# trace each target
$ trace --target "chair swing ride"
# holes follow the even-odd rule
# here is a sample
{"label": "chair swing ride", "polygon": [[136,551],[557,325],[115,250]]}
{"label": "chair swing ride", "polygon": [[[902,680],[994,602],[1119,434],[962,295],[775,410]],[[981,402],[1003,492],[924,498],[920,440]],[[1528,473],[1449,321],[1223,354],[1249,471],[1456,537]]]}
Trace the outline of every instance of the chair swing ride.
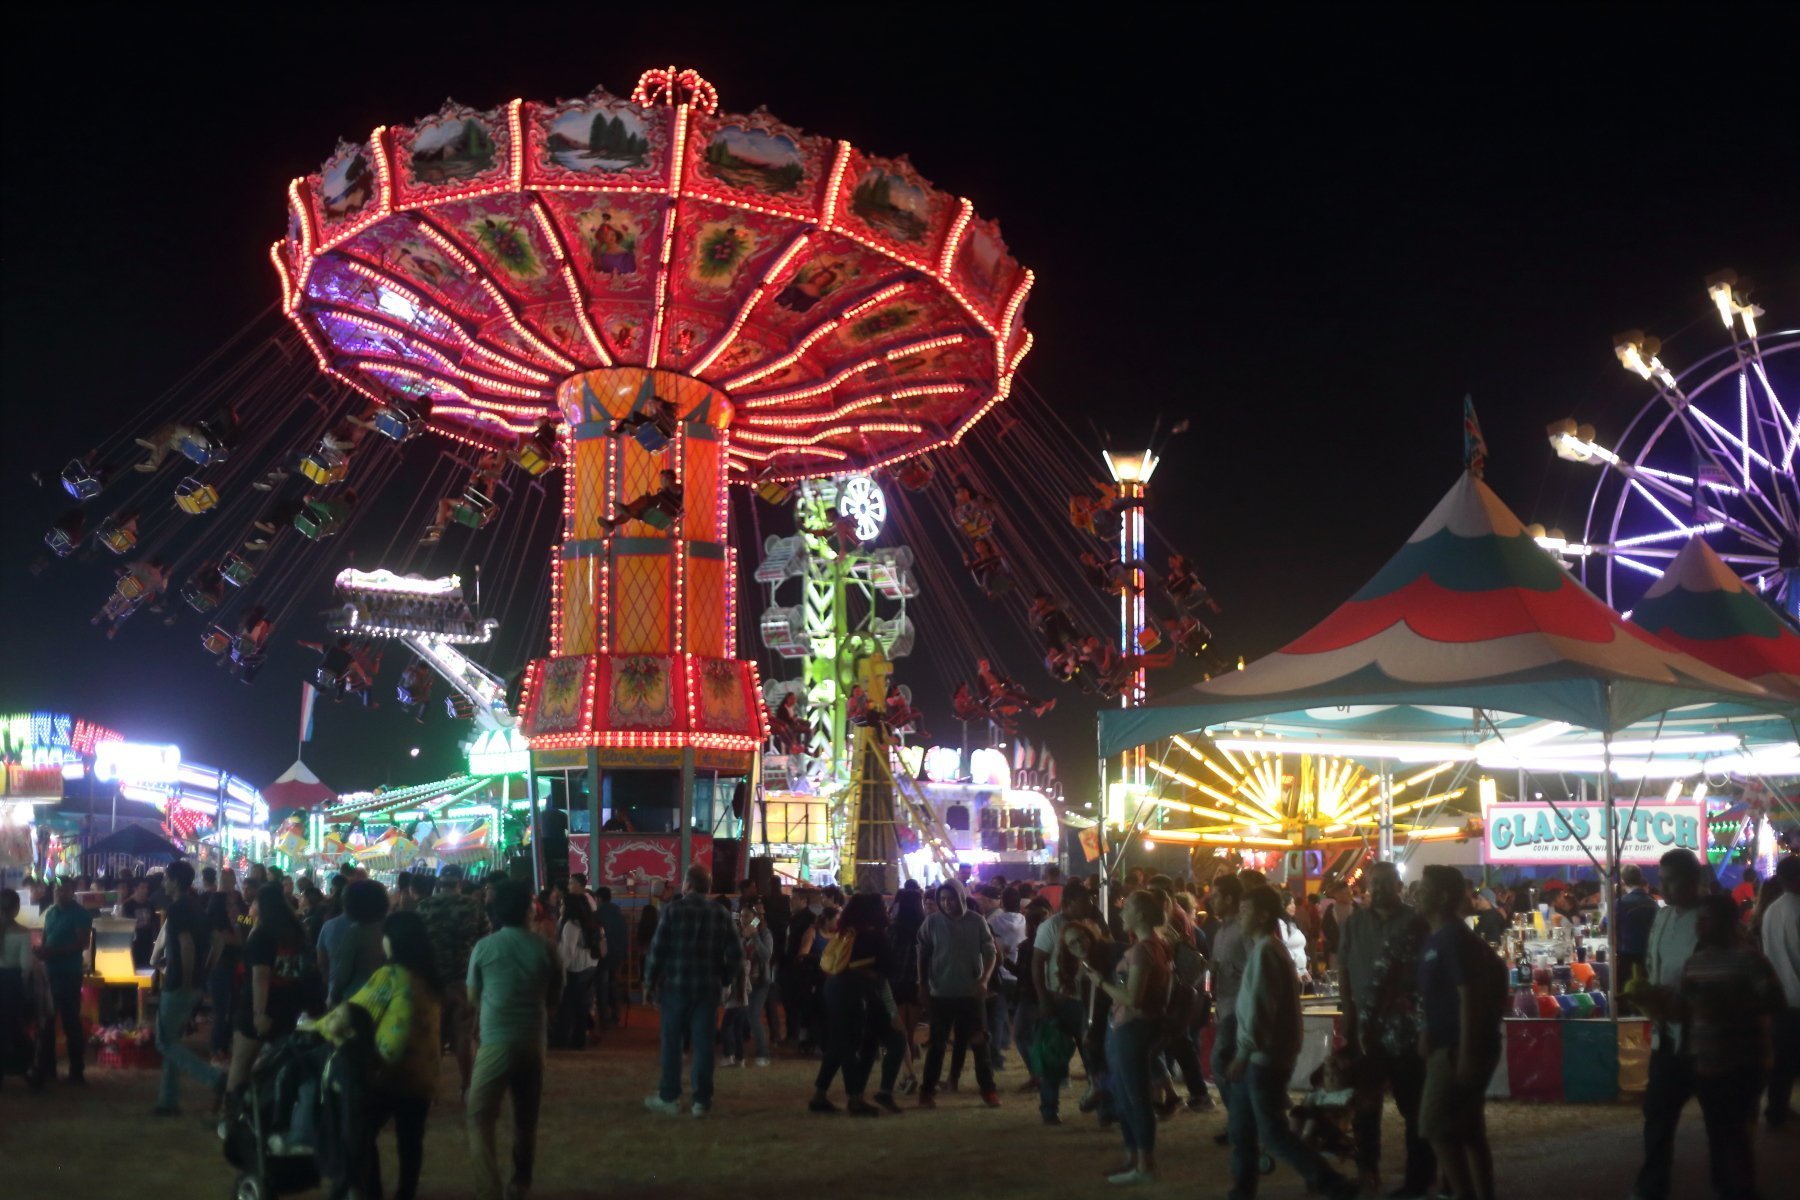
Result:
{"label": "chair swing ride", "polygon": [[[318,678],[341,693],[368,675],[377,640],[396,637],[452,685],[451,712],[520,727],[541,760],[750,774],[768,746],[843,766],[854,729],[880,747],[922,719],[885,675],[916,636],[905,606],[924,581],[960,593],[918,521],[929,511],[960,539],[969,579],[1039,641],[1052,676],[1112,696],[1157,646],[1204,654],[1206,591],[1177,555],[1159,584],[1173,616],[1139,625],[1129,646],[1079,632],[1123,590],[1151,584],[1097,551],[1091,594],[1061,602],[1078,548],[1106,535],[1114,497],[1090,480],[1072,441],[1015,417],[977,445],[970,435],[1011,396],[1031,340],[1021,316],[1033,279],[969,202],[933,188],[905,159],[883,159],[756,114],[726,114],[705,78],[671,68],[646,71],[627,98],[601,91],[551,104],[517,100],[485,112],[453,103],[410,126],[380,127],[287,188],[288,231],[270,250],[288,332],[261,342],[241,338],[171,393],[146,436],[99,445],[60,470],[60,485],[79,507],[114,491],[129,494],[93,526],[76,506],[45,537],[51,555],[131,559],[97,621],[111,632],[172,590],[206,622],[202,643],[248,683],[266,660],[272,628],[293,617],[347,530],[392,534],[383,560],[411,568],[437,544],[489,534],[489,574],[535,581],[544,533],[519,494],[547,510],[560,486],[561,531],[548,570],[547,626],[509,704],[506,685],[454,647],[491,638],[446,577],[351,569],[335,574],[340,603]],[[808,590],[797,614],[772,603],[759,628],[777,654],[807,659],[801,741],[786,688],[765,697],[756,663],[737,656],[738,549],[731,537],[730,483],[776,505],[797,496],[797,533],[767,540],[772,584],[798,577]],[[1007,677],[991,649],[957,697],[957,718],[1007,728],[1052,706]],[[999,493],[1070,517],[1043,536],[991,498]],[[429,521],[421,537],[369,511],[398,493]],[[433,437],[449,444],[421,490],[402,455]],[[894,864],[895,823],[930,821],[918,810],[885,817],[886,832],[858,858]],[[885,506],[913,544],[874,549]],[[430,600],[456,612],[422,624],[394,615]],[[960,622],[952,643],[980,650],[978,621]],[[410,667],[403,701],[424,690]],[[155,499],[173,477],[173,506]],[[823,619],[827,646],[805,628]]]}

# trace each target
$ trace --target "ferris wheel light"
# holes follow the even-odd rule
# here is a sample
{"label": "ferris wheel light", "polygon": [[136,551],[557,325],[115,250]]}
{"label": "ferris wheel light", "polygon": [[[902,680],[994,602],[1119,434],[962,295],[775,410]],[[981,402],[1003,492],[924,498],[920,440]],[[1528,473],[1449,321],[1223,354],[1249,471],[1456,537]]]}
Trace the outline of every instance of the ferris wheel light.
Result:
{"label": "ferris wheel light", "polygon": [[1665,386],[1673,386],[1675,382],[1673,375],[1660,361],[1658,354],[1660,350],[1660,340],[1646,335],[1640,330],[1632,330],[1615,337],[1615,353],[1623,366],[1646,381],[1654,379]]}
{"label": "ferris wheel light", "polygon": [[1547,435],[1554,452],[1560,457],[1571,462],[1586,463],[1597,457],[1610,461],[1611,455],[1595,441],[1596,431],[1592,425],[1578,424],[1571,418],[1566,418],[1546,426]]}
{"label": "ferris wheel light", "polygon": [[1753,340],[1757,335],[1755,318],[1764,312],[1749,300],[1750,289],[1747,281],[1741,281],[1735,271],[1728,269],[1708,277],[1705,281],[1708,295],[1719,311],[1723,324],[1729,331],[1733,326],[1735,317],[1741,317],[1746,335]]}

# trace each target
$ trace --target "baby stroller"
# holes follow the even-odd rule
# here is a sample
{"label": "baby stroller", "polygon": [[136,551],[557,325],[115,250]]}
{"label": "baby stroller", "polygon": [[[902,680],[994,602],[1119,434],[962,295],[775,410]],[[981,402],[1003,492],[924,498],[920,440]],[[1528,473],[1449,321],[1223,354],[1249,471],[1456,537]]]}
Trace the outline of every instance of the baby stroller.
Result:
{"label": "baby stroller", "polygon": [[231,1193],[233,1200],[269,1200],[330,1184],[334,1196],[365,1177],[367,1086],[374,1054],[372,1025],[366,1013],[353,1007],[354,1035],[338,1046],[312,1033],[295,1033],[270,1045],[257,1060],[244,1100],[220,1127],[226,1159],[239,1170]]}
{"label": "baby stroller", "polygon": [[[1355,1110],[1362,1099],[1358,1062],[1334,1052],[1309,1077],[1310,1087],[1301,1103],[1292,1107],[1288,1113],[1291,1128],[1302,1144],[1323,1155],[1330,1155],[1342,1160],[1353,1159],[1355,1152],[1353,1126]],[[1273,1170],[1274,1161],[1265,1153],[1259,1166],[1265,1175]]]}

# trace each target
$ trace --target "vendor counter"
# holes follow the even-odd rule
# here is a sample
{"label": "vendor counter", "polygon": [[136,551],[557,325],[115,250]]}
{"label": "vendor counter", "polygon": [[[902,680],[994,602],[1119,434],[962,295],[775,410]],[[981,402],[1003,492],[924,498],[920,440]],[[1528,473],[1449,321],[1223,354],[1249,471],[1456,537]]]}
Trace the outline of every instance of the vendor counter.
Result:
{"label": "vendor counter", "polygon": [[[1486,1094],[1492,1099],[1580,1103],[1612,1102],[1622,1094],[1642,1092],[1646,1086],[1650,1046],[1650,1022],[1645,1018],[1597,1019],[1508,1018],[1502,1021],[1503,1052]],[[1341,1016],[1335,1008],[1303,1007],[1303,1039],[1289,1088],[1298,1091],[1310,1088],[1310,1075],[1329,1057]],[[1216,1023],[1207,1025],[1202,1037],[1202,1063],[1211,1079],[1211,1053]]]}

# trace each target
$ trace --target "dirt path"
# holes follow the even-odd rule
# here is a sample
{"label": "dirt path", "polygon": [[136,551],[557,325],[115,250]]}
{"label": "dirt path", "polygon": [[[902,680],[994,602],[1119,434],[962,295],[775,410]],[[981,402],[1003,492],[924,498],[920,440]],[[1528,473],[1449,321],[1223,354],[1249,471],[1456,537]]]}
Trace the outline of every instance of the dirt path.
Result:
{"label": "dirt path", "polygon": [[[804,1110],[815,1062],[779,1058],[770,1069],[719,1069],[715,1113],[705,1119],[655,1117],[641,1108],[656,1079],[654,1033],[640,1025],[583,1054],[553,1052],[543,1112],[535,1200],[622,1196],[638,1200],[737,1200],[768,1196],[852,1197],[858,1200],[982,1197],[1072,1198],[1111,1193],[1100,1176],[1117,1160],[1119,1140],[1067,1109],[1060,1129],[1041,1126],[1016,1062],[1001,1075],[1005,1106],[988,1112],[971,1093],[941,1096],[939,1109],[868,1121],[813,1116]],[[176,1188],[184,1198],[226,1197],[233,1177],[213,1135],[195,1118],[152,1121],[155,1073],[89,1070],[90,1084],[81,1092],[58,1084],[33,1098],[12,1078],[0,1092],[0,1162],[6,1200],[68,1200],[76,1196],[144,1195]],[[1491,1105],[1502,1195],[1572,1200],[1626,1200],[1640,1154],[1640,1126],[1635,1106],[1536,1106]],[[1135,1195],[1207,1200],[1226,1192],[1226,1150],[1211,1143],[1224,1117],[1179,1115],[1159,1129],[1162,1180]],[[446,1058],[441,1098],[431,1113],[422,1197],[448,1200],[471,1195],[454,1067]],[[1678,1139],[1676,1198],[1705,1198],[1705,1143],[1697,1109],[1691,1107]],[[1758,1135],[1765,1180],[1800,1169],[1800,1131]],[[1264,1182],[1262,1200],[1298,1200],[1305,1190],[1285,1167]],[[391,1139],[384,1139],[384,1178],[394,1180]],[[198,1088],[183,1084],[188,1104],[200,1103]]]}

